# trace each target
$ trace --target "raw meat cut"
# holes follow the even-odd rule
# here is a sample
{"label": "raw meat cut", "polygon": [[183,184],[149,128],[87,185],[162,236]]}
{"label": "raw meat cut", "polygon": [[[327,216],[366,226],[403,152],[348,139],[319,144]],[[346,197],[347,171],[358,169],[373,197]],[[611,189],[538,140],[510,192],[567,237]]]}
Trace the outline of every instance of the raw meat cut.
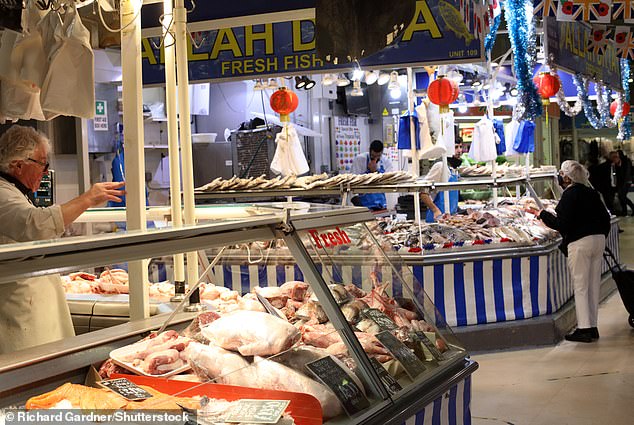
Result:
{"label": "raw meat cut", "polygon": [[333,392],[324,385],[290,368],[276,362],[258,357],[256,357],[252,366],[255,370],[253,382],[257,382],[257,386],[264,389],[269,389],[283,391],[287,391],[310,394],[316,398],[320,402],[322,409],[322,413],[325,419],[331,418],[337,416],[343,412],[341,404]]}
{"label": "raw meat cut", "polygon": [[220,318],[202,329],[202,334],[214,344],[228,350],[238,351],[244,356],[257,355],[263,356],[277,354],[289,348],[300,339],[300,333],[295,327],[286,321],[266,313],[253,311],[235,311]]}
{"label": "raw meat cut", "polygon": [[175,370],[183,366],[184,362],[181,360],[179,351],[172,349],[168,349],[162,351],[154,352],[148,355],[143,361],[135,360],[139,364],[133,364],[136,366],[140,366],[142,370],[149,374],[155,375],[162,374]]}
{"label": "raw meat cut", "polygon": [[250,365],[243,357],[235,353],[216,346],[204,345],[193,341],[186,350],[188,361],[193,370],[198,376],[204,380],[214,380],[218,383],[242,386],[252,386],[257,385],[251,371],[246,368]]}

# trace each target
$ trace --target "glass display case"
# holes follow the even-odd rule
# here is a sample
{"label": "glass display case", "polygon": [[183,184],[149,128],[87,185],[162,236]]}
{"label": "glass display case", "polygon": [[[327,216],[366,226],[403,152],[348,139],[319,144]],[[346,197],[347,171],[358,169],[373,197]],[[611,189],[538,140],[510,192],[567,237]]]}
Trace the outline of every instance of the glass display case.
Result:
{"label": "glass display case", "polygon": [[[167,228],[1,247],[0,252],[0,273],[4,282],[22,278],[83,271],[92,268],[194,250],[207,253],[199,270],[201,301],[208,309],[201,313],[176,313],[175,303],[162,303],[169,309],[147,318],[9,354],[0,355],[0,406],[40,405],[48,396],[32,399],[67,382],[85,382],[91,367],[97,368],[102,378],[125,377],[173,396],[206,396],[215,407],[223,400],[262,398],[291,402],[282,419],[303,423],[401,423],[418,415],[436,415],[449,410],[436,408],[443,404],[458,405],[465,419],[469,414],[470,376],[477,367],[414,276],[396,252],[382,250],[386,245],[382,234],[373,232],[374,216],[364,209],[305,204],[270,204],[256,207],[244,204],[241,211],[251,210],[250,215],[229,220],[208,218],[213,221],[180,229]],[[148,294],[148,285],[129,282],[132,302],[138,285]],[[307,395],[308,412],[297,407],[297,399]],[[210,407],[199,406],[199,414],[209,414]]]}

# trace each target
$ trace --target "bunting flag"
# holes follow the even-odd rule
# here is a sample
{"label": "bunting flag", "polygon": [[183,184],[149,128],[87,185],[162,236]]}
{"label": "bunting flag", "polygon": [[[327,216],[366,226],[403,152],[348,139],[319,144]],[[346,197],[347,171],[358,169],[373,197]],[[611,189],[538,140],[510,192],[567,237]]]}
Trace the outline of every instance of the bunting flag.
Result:
{"label": "bunting flag", "polygon": [[610,23],[612,7],[612,0],[568,0],[564,1],[559,1],[557,7],[557,20],[562,21],[582,21],[598,23]]}
{"label": "bunting flag", "polygon": [[501,14],[501,7],[500,0],[489,0],[489,9],[490,19],[492,22],[495,18]]}
{"label": "bunting flag", "polygon": [[615,45],[617,52],[617,56],[624,59],[630,59],[634,58],[634,40],[632,39],[632,35],[628,26],[617,26],[615,30],[615,34],[614,39]]}
{"label": "bunting flag", "polygon": [[534,10],[534,15],[539,17],[546,16],[557,17],[558,1],[556,0],[533,0]]}
{"label": "bunting flag", "polygon": [[587,51],[597,54],[601,55],[605,54],[606,49],[612,33],[612,29],[608,29],[606,25],[592,25],[591,36],[588,40]]}
{"label": "bunting flag", "polygon": [[615,0],[613,7],[613,20],[621,19],[628,24],[634,23],[634,1],[630,0]]}

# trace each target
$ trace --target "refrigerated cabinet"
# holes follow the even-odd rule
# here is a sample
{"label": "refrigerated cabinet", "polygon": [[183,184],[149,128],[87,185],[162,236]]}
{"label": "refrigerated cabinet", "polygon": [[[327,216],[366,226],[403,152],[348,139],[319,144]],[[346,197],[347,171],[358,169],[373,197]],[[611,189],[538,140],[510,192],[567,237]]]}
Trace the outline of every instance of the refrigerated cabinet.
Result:
{"label": "refrigerated cabinet", "polygon": [[[348,411],[331,418],[331,411],[325,415],[331,423],[402,423],[407,421],[443,423],[470,423],[471,375],[477,367],[418,283],[396,253],[381,250],[381,234],[374,234],[368,224],[375,219],[366,209],[354,207],[348,208],[301,204],[297,210],[289,203],[258,210],[259,215],[231,220],[219,219],[212,223],[176,229],[171,228],[5,246],[0,249],[0,277],[4,281],[55,273],[64,273],[102,265],[169,255],[182,251],[207,250],[217,261],[234,263],[231,253],[235,247],[254,247],[262,255],[246,257],[242,265],[229,268],[233,282],[240,282],[240,289],[223,301],[210,304],[210,308],[224,314],[235,308],[228,300],[246,300],[259,290],[255,287],[274,286],[278,283],[262,279],[273,261],[266,250],[285,246],[301,272],[300,278],[311,287],[303,304],[319,305],[320,313],[301,315],[285,310],[285,316],[301,330],[304,344],[324,350],[341,361],[356,377],[367,401],[347,406]],[[0,356],[0,406],[21,404],[30,396],[42,393],[68,381],[83,382],[90,367],[104,361],[112,350],[138,340],[149,331],[161,327],[167,316],[163,314],[17,352]],[[372,268],[367,282],[355,283],[342,274],[338,263],[340,258],[348,258],[359,266]],[[179,313],[169,327],[179,329],[191,322],[194,314]],[[223,286],[216,273],[206,275],[212,283]],[[213,379],[231,383],[230,373]],[[259,272],[254,275],[249,264],[258,261]],[[349,304],[357,301],[356,310]],[[307,337],[306,328],[314,333]]]}

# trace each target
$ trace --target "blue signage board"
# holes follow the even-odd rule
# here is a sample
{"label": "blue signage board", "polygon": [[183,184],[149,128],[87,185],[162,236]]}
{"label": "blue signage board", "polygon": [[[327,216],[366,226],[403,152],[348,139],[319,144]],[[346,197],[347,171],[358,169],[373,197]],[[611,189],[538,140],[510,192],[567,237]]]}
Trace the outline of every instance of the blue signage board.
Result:
{"label": "blue signage board", "polygon": [[580,73],[596,81],[600,80],[614,89],[622,91],[620,73],[620,62],[613,44],[608,43],[605,54],[599,55],[587,50],[588,42],[591,36],[591,25],[580,22],[560,22],[552,17],[544,17],[547,42],[547,53],[552,55],[557,66],[572,74]]}
{"label": "blue signage board", "polygon": [[[218,24],[213,21],[199,21],[190,27],[196,29],[195,37],[196,45],[190,41],[188,56],[190,81],[254,79],[265,76],[283,76],[327,72],[331,70],[347,70],[353,67],[351,63],[335,65],[324,61],[319,57],[315,48],[315,20],[310,18],[280,21],[270,18],[277,12],[269,11],[267,17],[270,22],[218,28]],[[417,0],[415,15],[399,41],[374,54],[359,60],[362,68],[372,68],[477,62],[483,60],[483,36],[476,36],[474,30],[466,25],[461,17],[458,0]],[[143,84],[155,85],[164,83],[164,58],[159,37],[145,37],[142,42]],[[307,1],[295,2],[302,7],[307,6]],[[205,30],[203,22],[209,23],[209,30]],[[257,19],[259,15],[249,17],[251,22]],[[199,2],[197,9],[207,6]]]}

